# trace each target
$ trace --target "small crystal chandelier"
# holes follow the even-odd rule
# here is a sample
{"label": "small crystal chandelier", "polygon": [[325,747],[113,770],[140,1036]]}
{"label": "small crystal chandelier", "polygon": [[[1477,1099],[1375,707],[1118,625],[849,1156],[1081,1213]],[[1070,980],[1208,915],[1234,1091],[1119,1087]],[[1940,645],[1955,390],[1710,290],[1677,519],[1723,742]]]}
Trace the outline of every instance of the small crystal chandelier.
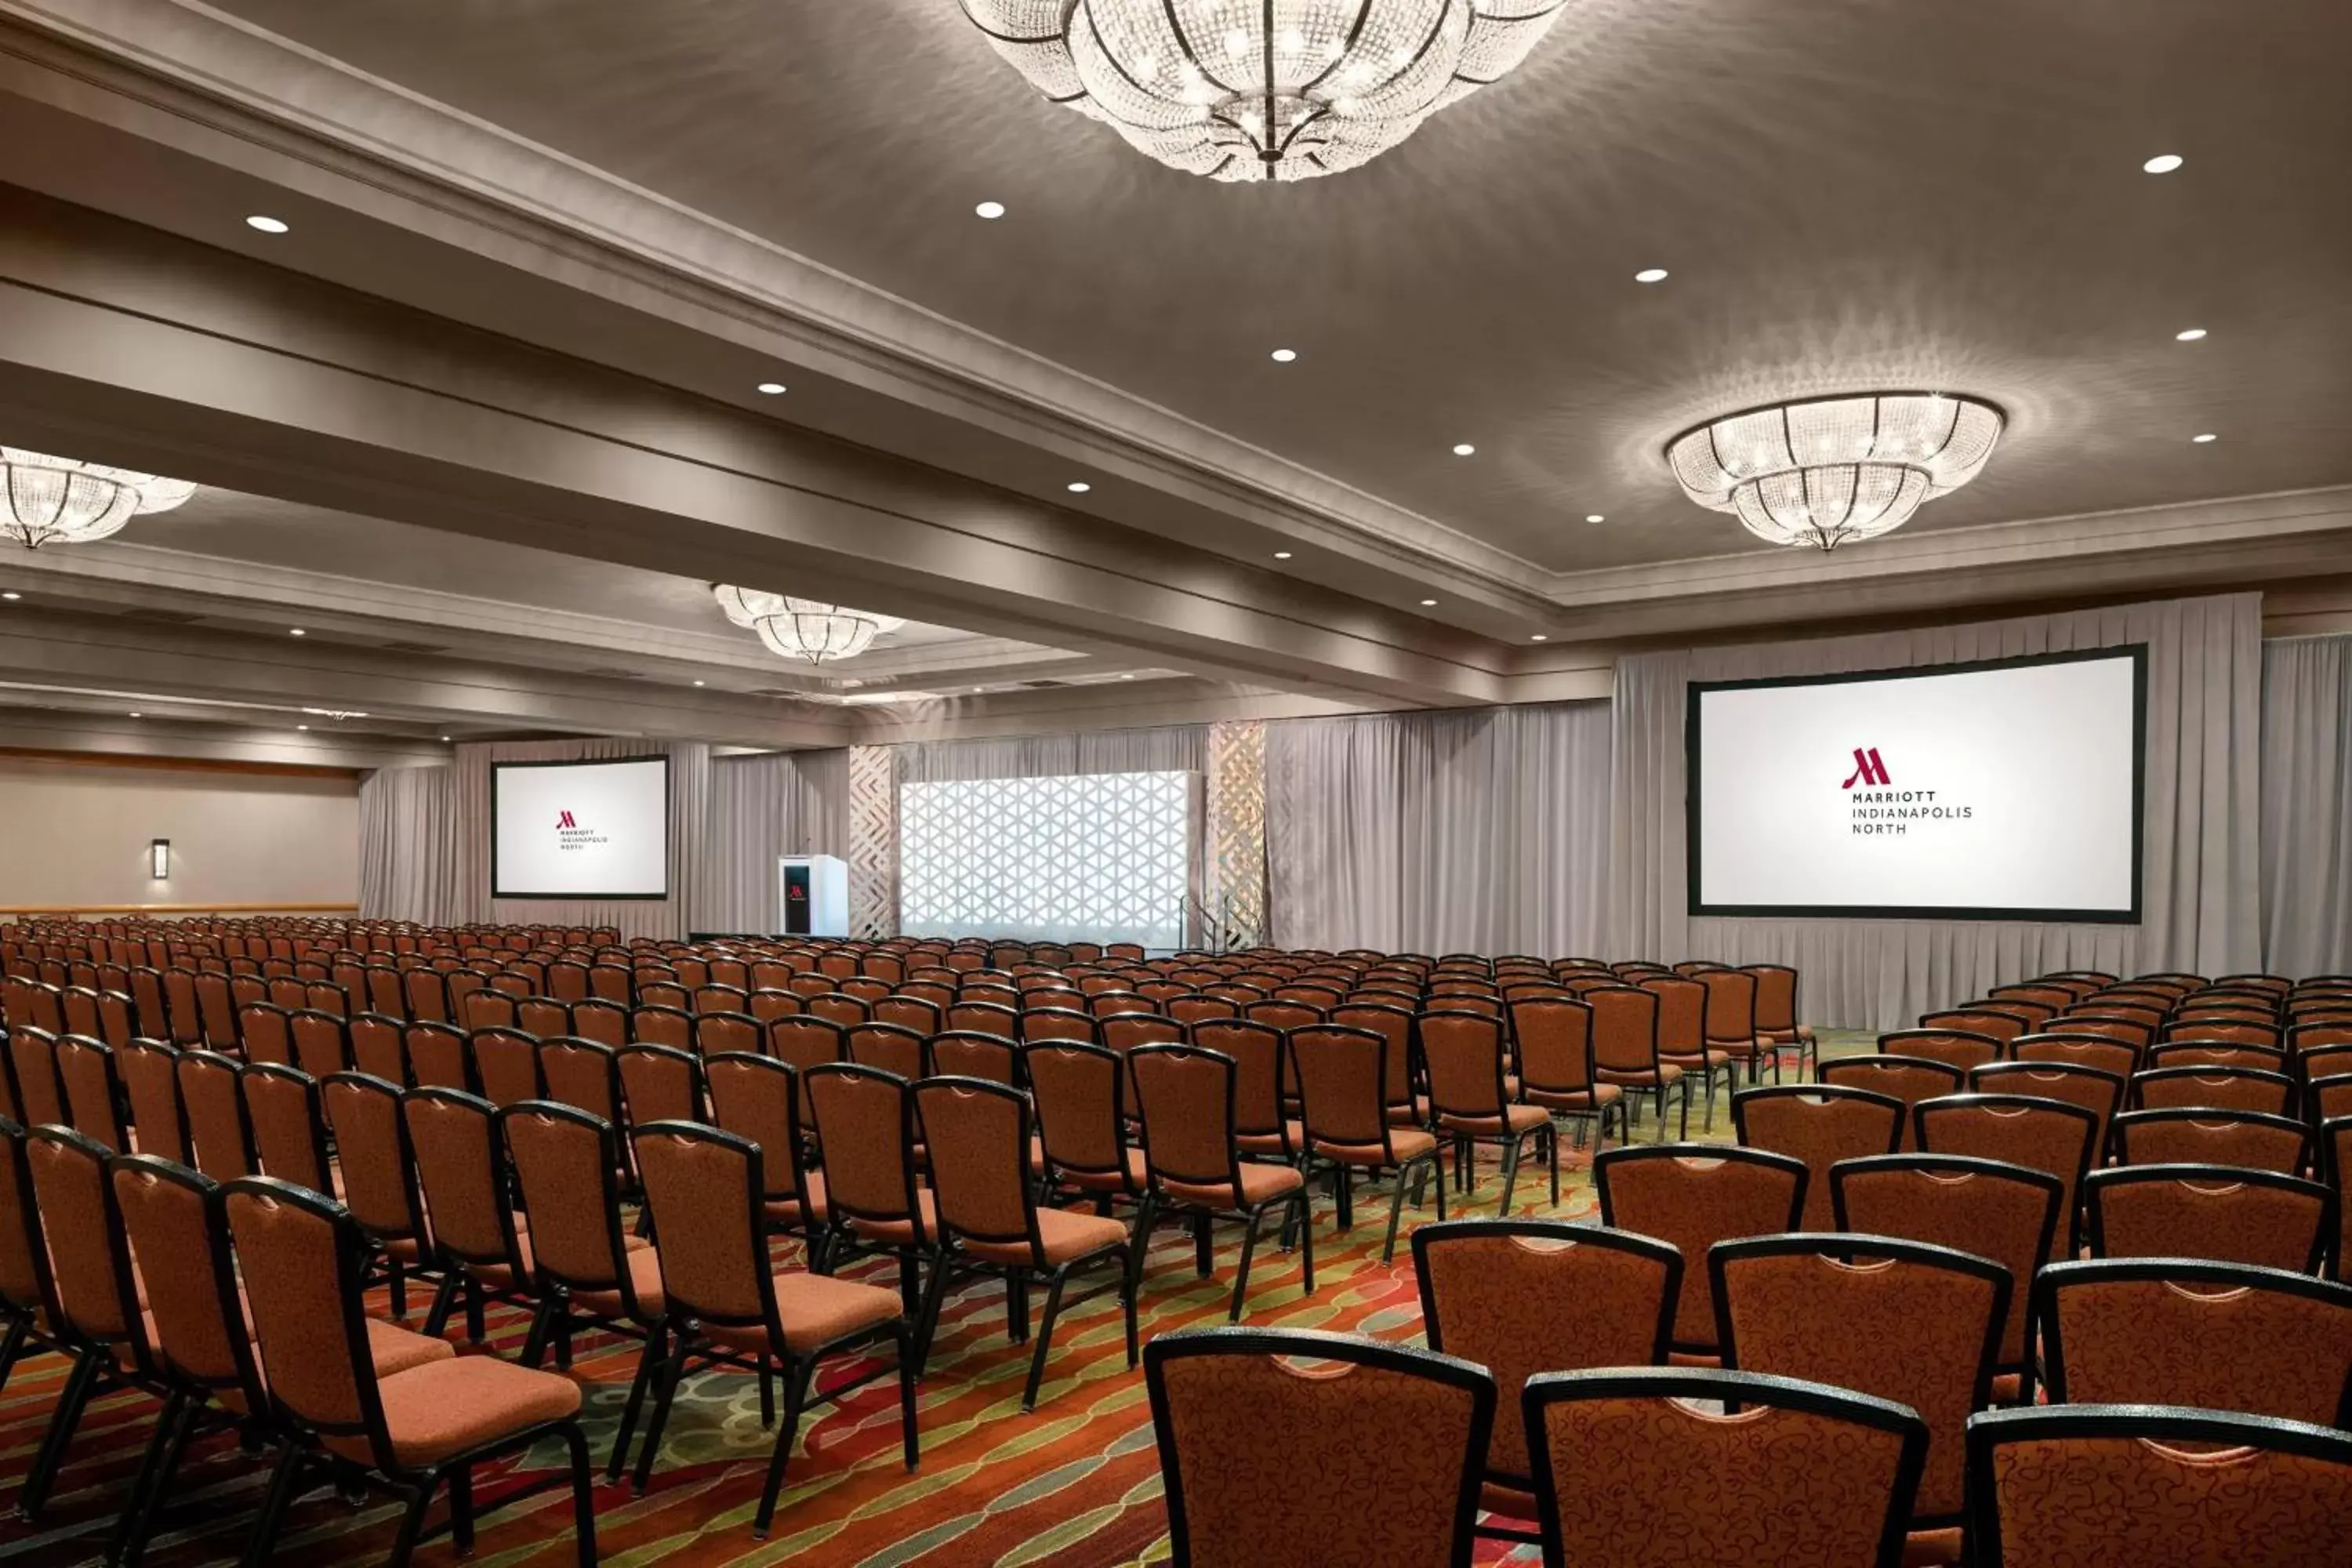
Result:
{"label": "small crystal chandelier", "polygon": [[853,658],[866,651],[878,635],[902,627],[905,620],[853,608],[730,585],[714,585],[714,596],[731,623],[754,631],[772,653],[817,664]]}
{"label": "small crystal chandelier", "polygon": [[1689,499],[1711,510],[1735,513],[1754,535],[1774,544],[1824,549],[1883,535],[1904,524],[1922,504],[1969,482],[1985,466],[2005,425],[2000,410],[1979,399],[1939,393],[1879,393],[1790,403],[1727,416],[1686,432],[1670,443],[1666,458]]}
{"label": "small crystal chandelier", "polygon": [[1109,124],[1135,148],[1172,167],[1223,181],[1293,181],[1354,168],[1404,141],[1433,113],[1516,69],[1566,5],[1566,0],[961,0],[968,18],[1048,100]]}
{"label": "small crystal chandelier", "polygon": [[32,549],[46,543],[88,543],[118,532],[132,516],[169,510],[185,502],[197,488],[192,483],[0,446],[0,537],[11,538]]}

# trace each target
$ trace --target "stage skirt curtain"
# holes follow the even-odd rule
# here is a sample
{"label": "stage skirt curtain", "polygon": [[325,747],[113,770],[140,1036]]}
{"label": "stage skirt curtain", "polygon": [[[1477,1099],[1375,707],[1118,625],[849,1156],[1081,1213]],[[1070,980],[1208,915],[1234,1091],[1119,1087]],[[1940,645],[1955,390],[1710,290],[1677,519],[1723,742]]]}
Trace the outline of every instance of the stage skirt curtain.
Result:
{"label": "stage skirt curtain", "polygon": [[1087,773],[1167,772],[1205,773],[1207,769],[1207,726],[1187,725],[982,740],[906,743],[892,747],[899,784],[1037,777]]}
{"label": "stage skirt curtain", "polygon": [[715,758],[709,767],[711,786],[703,870],[691,930],[701,932],[772,934],[781,930],[776,866],[780,855],[822,854],[848,858],[847,753],[844,749]]}
{"label": "stage skirt curtain", "polygon": [[[593,738],[546,742],[461,743],[457,747],[456,828],[464,921],[506,925],[607,926],[617,928],[624,939],[680,940],[689,930],[688,913],[700,908],[698,891],[706,861],[710,795],[710,746],[700,742],[670,743],[618,738]],[[664,900],[497,900],[492,898],[490,765],[493,762],[599,760],[664,754],[670,758],[669,897]]]}
{"label": "stage skirt curtain", "polygon": [[[1633,655],[1617,665],[1610,956],[1787,963],[1801,971],[1801,1007],[1809,1022],[1881,1030],[1909,1025],[1920,1013],[1982,994],[1991,985],[2050,971],[2083,967],[2128,973],[2171,968],[2211,974],[2253,967],[2261,954],[2258,809],[2262,707],[2259,595],[2229,595],[1826,640]],[[1909,667],[2145,642],[2150,645],[2142,924],[2135,926],[2023,921],[1695,919],[1686,914],[1684,735],[1687,681]],[[2016,765],[2036,769],[2041,760],[2021,755]]]}
{"label": "stage skirt curtain", "polygon": [[1266,728],[1268,900],[1275,939],[1284,946],[1423,952],[1528,953],[1547,957],[1592,953],[1601,945],[1610,850],[1611,722],[1606,701],[1269,721]]}
{"label": "stage skirt curtain", "polygon": [[370,773],[360,784],[359,902],[362,918],[446,926],[461,919],[456,815],[457,769],[448,765],[382,768]]}
{"label": "stage skirt curtain", "polygon": [[2263,647],[2261,853],[2265,965],[2273,972],[2297,977],[2352,972],[2352,636],[2276,639]]}

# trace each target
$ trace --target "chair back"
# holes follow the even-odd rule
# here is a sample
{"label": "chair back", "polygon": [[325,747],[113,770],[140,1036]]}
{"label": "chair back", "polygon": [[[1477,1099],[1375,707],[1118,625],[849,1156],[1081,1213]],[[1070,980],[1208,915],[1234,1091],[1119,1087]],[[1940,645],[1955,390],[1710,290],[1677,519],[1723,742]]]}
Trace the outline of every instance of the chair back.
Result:
{"label": "chair back", "polygon": [[614,1055],[628,1123],[637,1127],[661,1120],[700,1121],[705,1115],[705,1096],[699,1059],[685,1049],[637,1043],[622,1048]]}
{"label": "chair back", "polygon": [[1302,1123],[1308,1147],[1317,1151],[1377,1152],[1382,1164],[1393,1162],[1386,1092],[1389,1040],[1378,1032],[1339,1026],[1316,1025],[1291,1030],[1286,1041],[1299,1083]]}
{"label": "chair back", "polygon": [[332,1076],[319,1086],[323,1115],[333,1131],[343,1185],[342,1201],[367,1234],[380,1244],[398,1240],[421,1245],[425,1232],[421,1196],[397,1085],[367,1075],[350,1073]]}
{"label": "chair back", "polygon": [[[761,1196],[766,1186],[761,1147],[733,1134],[698,1122],[658,1121],[636,1130],[635,1152],[661,1245],[658,1250],[665,1297],[670,1310],[721,1326],[772,1325],[776,1314]],[[827,1075],[869,1070],[833,1065],[814,1070]]]}
{"label": "chair back", "polygon": [[211,1394],[234,1414],[250,1414],[258,1406],[255,1350],[247,1328],[218,1184],[183,1164],[145,1153],[119,1155],[109,1163],[109,1175],[127,1243],[140,1262],[158,1369],[181,1383]]}
{"label": "chair back", "polygon": [[[1516,1392],[1539,1372],[1665,1363],[1683,1268],[1681,1255],[1664,1242],[1622,1231],[1550,1220],[1451,1220],[1417,1227],[1412,1240],[1427,1346],[1488,1368],[1499,1390]],[[1517,1518],[1534,1518],[1533,1483],[1524,1427],[1515,1397],[1499,1403],[1486,1463],[1488,1507]],[[1557,1310],[1559,1302],[1577,1301],[1575,1311]]]}
{"label": "chair back", "polygon": [[2052,1403],[2188,1405],[2343,1427],[2352,1418],[2352,1286],[2317,1279],[2305,1273],[2182,1258],[2074,1260],[2045,1268],[2034,1286]]}
{"label": "chair back", "polygon": [[696,1011],[693,1023],[693,1045],[696,1051],[705,1057],[737,1052],[757,1052],[763,1048],[767,1026],[747,1012],[711,1009]]}
{"label": "chair back", "polygon": [[1924,1100],[1961,1091],[1966,1082],[1964,1071],[1945,1062],[1916,1058],[1864,1054],[1821,1062],[1815,1075],[1822,1084],[1866,1089],[1898,1100],[1906,1106],[1906,1121],[1897,1147],[1906,1152],[1917,1148],[1916,1125],[1907,1113]]}
{"label": "chair back", "polygon": [[[1146,1375],[1165,1484],[1174,1563],[1194,1568],[1268,1568],[1272,1564],[1373,1563],[1468,1568],[1482,1463],[1493,1426],[1496,1386],[1488,1373],[1468,1362],[1349,1334],[1223,1329],[1166,1333],[1144,1346]],[[1268,1455],[1316,1453],[1315,1485],[1282,1486],[1268,1473]],[[1334,1442],[1339,1433],[1385,1434],[1410,1441]],[[1262,1506],[1270,1481],[1283,1497],[1279,1507]]]}
{"label": "chair back", "polygon": [[47,1266],[58,1316],[49,1325],[61,1340],[104,1353],[126,1370],[147,1371],[151,1352],[142,1321],[139,1291],[107,1166],[115,1151],[69,1128],[51,1125],[30,1130],[25,1146],[32,1193],[48,1247]]}
{"label": "chair back", "polygon": [[473,1086],[470,1041],[462,1030],[443,1022],[413,1023],[403,1033],[403,1045],[407,1065],[407,1077],[416,1087],[446,1089],[471,1092]]}
{"label": "chair back", "polygon": [[1154,1186],[1213,1194],[1210,1202],[1228,1198],[1238,1207],[1241,1193],[1234,1114],[1237,1072],[1234,1058],[1194,1046],[1156,1046],[1139,1048],[1127,1058],[1137,1094],[1148,1167]]}
{"label": "chair back", "polygon": [[296,1430],[317,1435],[323,1447],[344,1458],[386,1468],[396,1464],[385,1427],[361,1300],[368,1242],[357,1222],[341,1206],[307,1188],[261,1175],[226,1184],[221,1199],[243,1278],[257,1340],[267,1348],[267,1392],[273,1415]]}
{"label": "chair back", "polygon": [[2134,1110],[2116,1117],[2113,1126],[2115,1156],[2118,1164],[2185,1163],[2228,1166],[2298,1175],[2305,1167],[2311,1131],[2306,1124],[2288,1117],[2197,1108]]}
{"label": "chair back", "polygon": [[2324,1184],[2273,1172],[2219,1166],[2139,1164],[2093,1171],[2084,1182],[2089,1243],[2094,1258],[2200,1258],[2315,1274],[2337,1225],[2336,1193]]}
{"label": "chair back", "polygon": [[1711,966],[1696,971],[1693,977],[1706,988],[1704,1033],[1707,1048],[1724,1050],[1743,1060],[1758,1054],[1759,1047],[1756,1018],[1757,976],[1742,970]]}
{"label": "chair back", "polygon": [[2008,1269],[1995,1261],[1948,1248],[1880,1236],[1800,1235],[1719,1242],[1708,1255],[1720,1341],[1727,1367],[1834,1384],[1911,1407],[1927,1422],[1930,1440],[1909,1527],[1915,1530],[1958,1527],[1964,1510],[1963,1439],[1969,1414],[1988,1405],[2014,1285]]}
{"label": "chair back", "polygon": [[206,1050],[190,1049],[180,1052],[174,1068],[197,1168],[217,1182],[226,1183],[257,1172],[247,1106],[240,1086],[238,1066],[228,1058]]}
{"label": "chair back", "polygon": [[641,1004],[628,1014],[630,1042],[654,1045],[682,1051],[691,1051],[694,1044],[694,1019],[682,1006]]}
{"label": "chair back", "polygon": [[314,1078],[321,1079],[337,1073],[351,1070],[353,1064],[346,1020],[337,1014],[307,1008],[288,1015],[292,1065]]}
{"label": "chair back", "polygon": [[1419,1022],[1422,1050],[1428,1075],[1430,1109],[1435,1116],[1467,1121],[1500,1121],[1510,1100],[1506,1088],[1504,1027],[1500,1020],[1475,1013],[1447,1010],[1424,1013]]}
{"label": "chair back", "polygon": [[808,1196],[803,1163],[805,1136],[799,1112],[803,1095],[796,1071],[787,1063],[752,1053],[729,1053],[706,1059],[704,1069],[713,1120],[722,1129],[761,1147],[766,1202],[804,1204]]}
{"label": "chair back", "polygon": [[56,1032],[28,1025],[13,1026],[8,1034],[11,1083],[22,1123],[27,1126],[67,1124],[64,1090],[58,1076],[56,1057]]}
{"label": "chair back", "polygon": [[[1611,1568],[1689,1568],[1756,1563],[1765,1542],[1772,1563],[1897,1568],[1929,1440],[1926,1423],[1906,1406],[1829,1385],[1740,1371],[1658,1368],[1549,1373],[1531,1379],[1521,1396],[1539,1496],[1546,1563],[1609,1564]],[[1672,1528],[1660,1527],[1663,1508],[1673,1509]]]}
{"label": "chair back", "polygon": [[1730,1101],[1733,1121],[1739,1144],[1791,1156],[1803,1162],[1809,1173],[1800,1229],[1816,1232],[1836,1228],[1829,1171],[1839,1161],[1896,1152],[1907,1117],[1907,1108],[1898,1100],[1869,1090],[1828,1085],[1787,1084],[1751,1089],[1736,1093]]}
{"label": "chair back", "polygon": [[1592,1011],[1587,1004],[1571,998],[1535,997],[1512,1003],[1509,1013],[1517,1050],[1517,1064],[1525,1089],[1528,1093],[1572,1096],[1589,1093],[1593,1087]]}
{"label": "chair back", "polygon": [[2296,1082],[2284,1072],[2254,1068],[2207,1066],[2162,1066],[2136,1074],[2130,1085],[2134,1109],[2203,1108],[2288,1116],[2295,1113]]}
{"label": "chair back", "polygon": [[192,1164],[184,1110],[181,1102],[177,1068],[178,1052],[169,1045],[140,1037],[116,1048],[116,1067],[138,1135],[140,1151],[182,1165]]}
{"label": "chair back", "polygon": [[251,1064],[292,1065],[294,1059],[290,1016],[286,1008],[265,1002],[250,1002],[237,1011],[236,1021],[245,1059]]}
{"label": "chair back", "polygon": [[500,1109],[496,1117],[500,1144],[509,1154],[529,1224],[532,1267],[541,1289],[551,1282],[574,1292],[616,1292],[625,1316],[641,1321],[646,1315],[637,1297],[624,1236],[617,1172],[621,1155],[616,1131],[609,1122],[573,1107],[549,1101],[526,1101]]}
{"label": "chair back", "polygon": [[1596,1155],[1592,1168],[1604,1225],[1654,1237],[1675,1247],[1685,1262],[1675,1316],[1674,1350],[1700,1354],[1716,1353],[1717,1327],[1706,1260],[1709,1247],[1720,1240],[1796,1230],[1801,1222],[1809,1172],[1801,1160],[1748,1148],[1694,1144],[1653,1144],[1610,1149]]}
{"label": "chair back", "polygon": [[1698,1055],[1704,1048],[1705,1015],[1707,996],[1706,987],[1697,981],[1670,973],[1647,975],[1638,981],[1639,987],[1658,998],[1655,1032],[1658,1054],[1662,1057]]}
{"label": "chair back", "polygon": [[2011,1042],[2040,1026],[2036,1013],[1990,1005],[1979,1005],[1927,1013],[1920,1016],[1917,1027],[1960,1031],[1987,1035]]}
{"label": "chair back", "polygon": [[2228,1564],[2230,1568],[2295,1568],[2352,1561],[2352,1435],[2295,1422],[2183,1407],[2101,1405],[1996,1411],[1977,1416],[1969,1432],[1969,1533],[1980,1568],[2074,1568],[2085,1563]]}
{"label": "chair back", "polygon": [[1945,1096],[1921,1102],[1913,1110],[1918,1146],[1923,1152],[1988,1159],[2042,1171],[2060,1180],[2062,1221],[2052,1237],[2049,1261],[2073,1254],[2076,1245],[2074,1225],[2081,1181],[2099,1146],[2097,1117],[2080,1106],[2048,1099],[2013,1095],[1969,1093]]}
{"label": "chair back", "polygon": [[1010,1088],[1018,1088],[1022,1047],[1009,1038],[970,1031],[944,1031],[932,1036],[925,1044],[929,1070],[933,1076],[982,1079]]}
{"label": "chair back", "polygon": [[1104,1047],[1074,1041],[1044,1041],[1021,1047],[1024,1072],[1034,1098],[1034,1115],[1049,1170],[1069,1171],[1100,1178],[1124,1177],[1128,1163],[1123,1128],[1127,1109],[1124,1058]]}
{"label": "chair back", "polygon": [[1034,1120],[1029,1097],[1003,1084],[983,1079],[936,1077],[915,1085],[912,1093],[929,1153],[932,1189],[940,1225],[947,1235],[996,1260],[1042,1265],[1045,1254],[1038,1230],[1029,1159]]}
{"label": "chair back", "polygon": [[1997,1036],[1951,1028],[1916,1028],[1887,1032],[1877,1037],[1879,1053],[1934,1061],[1965,1070],[2007,1058],[2011,1043]]}
{"label": "chair back", "polygon": [[917,1121],[910,1082],[897,1075],[851,1062],[813,1066],[802,1077],[815,1120],[815,1131],[824,1150],[827,1202],[835,1217],[873,1226],[910,1226],[916,1246],[928,1247],[935,1240],[919,1203],[914,1153]]}
{"label": "chair back", "polygon": [[478,1028],[470,1037],[471,1074],[483,1097],[499,1108],[546,1097],[540,1067],[540,1041],[518,1029],[503,1027]]}
{"label": "chair back", "polygon": [[630,1015],[625,1004],[600,997],[593,997],[572,1002],[570,1006],[572,1031],[576,1036],[605,1045],[616,1050],[630,1043]]}
{"label": "chair back", "polygon": [[113,1050],[97,1038],[69,1033],[56,1040],[55,1059],[71,1127],[118,1152],[130,1146],[119,1113],[123,1100]]}
{"label": "chair back", "polygon": [[844,1029],[844,1042],[849,1061],[912,1081],[926,1075],[924,1038],[912,1030],[897,1026],[878,1023],[856,1023]]}
{"label": "chair back", "polygon": [[333,1196],[334,1190],[317,1081],[294,1068],[256,1063],[242,1069],[238,1078],[257,1160],[262,1173]]}
{"label": "chair back", "polygon": [[2019,1061],[1991,1064],[1971,1070],[1968,1082],[1968,1091],[2042,1099],[2074,1105],[2090,1112],[2095,1121],[2089,1163],[2098,1164],[2106,1145],[2106,1127],[2123,1107],[2126,1080],[2099,1068],[2060,1062]]}
{"label": "chair back", "polygon": [[444,1257],[475,1267],[508,1267],[519,1281],[528,1278],[518,1247],[514,1215],[499,1153],[495,1106],[481,1098],[453,1089],[421,1088],[403,1095],[402,1109],[435,1247]]}
{"label": "chair back", "polygon": [[583,1038],[559,1035],[541,1039],[537,1047],[538,1069],[544,1098],[575,1107],[616,1126],[621,1123],[623,1100],[617,1055],[612,1047]]}

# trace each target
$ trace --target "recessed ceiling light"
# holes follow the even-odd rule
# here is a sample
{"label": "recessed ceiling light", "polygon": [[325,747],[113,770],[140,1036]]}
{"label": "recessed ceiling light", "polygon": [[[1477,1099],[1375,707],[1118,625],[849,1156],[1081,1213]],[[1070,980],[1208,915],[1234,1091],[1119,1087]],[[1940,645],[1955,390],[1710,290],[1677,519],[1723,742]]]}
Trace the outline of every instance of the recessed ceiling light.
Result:
{"label": "recessed ceiling light", "polygon": [[1132,680],[1136,679],[1135,675],[1131,673],[1122,673],[1118,679],[1122,680]]}
{"label": "recessed ceiling light", "polygon": [[1288,363],[1296,360],[1297,356],[1296,351],[1286,348],[1278,348],[1271,352],[1270,357],[1276,363]]}
{"label": "recessed ceiling light", "polygon": [[2176,341],[2186,342],[2202,341],[2208,334],[2207,330],[2200,328],[2190,328],[2176,333]]}
{"label": "recessed ceiling light", "polygon": [[138,711],[131,711],[127,715],[131,718],[135,720],[143,718],[143,712]]}
{"label": "recessed ceiling light", "polygon": [[1274,552],[1273,558],[1279,561],[1291,559],[1293,552],[1286,551],[1280,551]]}
{"label": "recessed ceiling light", "polygon": [[289,635],[293,637],[299,637],[307,636],[306,628],[297,627],[289,629]]}
{"label": "recessed ceiling light", "polygon": [[2168,174],[2180,168],[2185,161],[2181,155],[2170,153],[2155,156],[2146,161],[2143,165],[2144,172],[2155,174]]}
{"label": "recessed ceiling light", "polygon": [[763,395],[780,395],[785,394],[788,389],[784,384],[772,381],[758,384],[755,390]]}
{"label": "recessed ceiling light", "polygon": [[1426,598],[1419,602],[1423,607],[1434,607],[1439,602],[1433,598]]}
{"label": "recessed ceiling light", "polygon": [[1091,489],[1090,484],[1085,481],[1072,481],[1066,485],[1066,489],[1070,493],[1082,494],[1089,492]]}
{"label": "recessed ceiling light", "polygon": [[1585,515],[1584,521],[1590,524],[1596,524],[1605,521],[1604,514],[1593,513]]}
{"label": "recessed ceiling light", "polygon": [[266,234],[281,235],[289,232],[290,226],[281,219],[264,215],[254,215],[247,217],[245,221],[248,227]]}
{"label": "recessed ceiling light", "polygon": [[22,596],[20,593],[14,591],[7,591],[0,594],[0,600],[5,600],[12,602],[20,600]]}
{"label": "recessed ceiling light", "polygon": [[306,724],[300,724],[297,726],[298,731],[308,731],[310,727]]}
{"label": "recessed ceiling light", "polygon": [[1003,217],[1007,210],[1003,203],[992,200],[979,203],[974,209],[977,216],[985,220],[995,220]]}
{"label": "recessed ceiling light", "polygon": [[699,688],[705,687],[706,682],[700,679],[697,679],[692,682],[693,687]]}
{"label": "recessed ceiling light", "polygon": [[1457,443],[1452,448],[1454,455],[1460,457],[1465,457],[1474,455],[1476,449],[1474,445],[1467,443]]}
{"label": "recessed ceiling light", "polygon": [[438,738],[443,742],[449,742],[452,738],[447,735],[443,735]]}
{"label": "recessed ceiling light", "polygon": [[2199,444],[2206,444],[2214,442],[2219,438],[2215,433],[2200,433],[2192,437],[2193,442]]}
{"label": "recessed ceiling light", "polygon": [[1548,634],[1532,634],[1530,640],[1539,642],[1548,641]]}
{"label": "recessed ceiling light", "polygon": [[1666,280],[1670,274],[1666,269],[1660,268],[1649,268],[1637,272],[1634,276],[1636,282],[1652,284]]}

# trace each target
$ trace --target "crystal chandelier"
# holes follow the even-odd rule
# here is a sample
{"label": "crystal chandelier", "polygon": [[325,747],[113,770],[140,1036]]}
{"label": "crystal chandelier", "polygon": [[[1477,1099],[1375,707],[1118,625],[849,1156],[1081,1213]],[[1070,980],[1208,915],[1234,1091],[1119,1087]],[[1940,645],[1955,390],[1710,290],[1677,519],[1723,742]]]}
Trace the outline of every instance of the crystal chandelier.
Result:
{"label": "crystal chandelier", "polygon": [[194,484],[13,447],[0,447],[0,537],[13,538],[31,549],[46,543],[93,542],[119,531],[132,516],[169,510],[184,503],[194,493]]}
{"label": "crystal chandelier", "polygon": [[1223,181],[1291,181],[1352,169],[1402,142],[1432,113],[1516,69],[1563,8],[1567,0],[961,0],[968,18],[1047,99],[1108,123],[1135,148],[1172,167]]}
{"label": "crystal chandelier", "polygon": [[1675,477],[1690,499],[1715,510],[1736,513],[1751,533],[1772,543],[1825,550],[1885,534],[1904,524],[1923,503],[1969,483],[1984,467],[2005,424],[2000,409],[1978,399],[1938,393],[1879,393],[1785,404],[1724,416],[1678,436],[1666,452]]}
{"label": "crystal chandelier", "polygon": [[768,648],[778,656],[819,664],[853,658],[866,651],[878,635],[902,627],[903,619],[839,605],[729,585],[714,585],[714,595],[720,608],[734,625],[754,631]]}

